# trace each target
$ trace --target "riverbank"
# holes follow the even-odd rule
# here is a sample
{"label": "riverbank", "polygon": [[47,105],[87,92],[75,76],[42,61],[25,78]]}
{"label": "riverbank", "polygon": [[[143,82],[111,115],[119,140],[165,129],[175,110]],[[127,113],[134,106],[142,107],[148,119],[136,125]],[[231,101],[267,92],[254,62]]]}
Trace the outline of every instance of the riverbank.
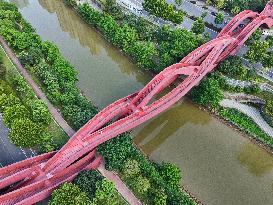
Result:
{"label": "riverbank", "polygon": [[[96,18],[96,19],[101,18],[105,18],[102,16],[105,14],[100,14],[100,13],[93,10],[92,9],[88,10],[88,9],[84,4],[82,5],[77,6],[77,4],[73,4],[74,7],[78,14],[90,25],[98,29],[101,35],[107,40],[115,46],[116,46],[119,48],[121,47],[117,45],[115,45],[115,41],[112,39],[108,39],[110,38],[106,36],[108,35],[107,33],[108,31],[103,30],[101,26],[100,24],[99,26],[98,20],[94,20],[90,19],[92,15],[97,17]],[[122,46],[120,51],[134,61],[132,62],[137,62],[138,60],[134,58],[131,54],[126,52]],[[251,133],[248,134],[252,135],[252,139],[253,138],[257,137]],[[244,132],[245,133],[244,129],[243,128],[239,128]],[[141,68],[142,66],[137,63],[140,67]],[[112,21],[114,21],[114,18],[112,18]],[[68,4],[71,3],[66,1]],[[155,72],[155,70],[154,70],[151,72]],[[234,123],[232,123],[230,124],[234,125]],[[122,12],[121,10],[118,12]],[[102,15],[101,17],[98,16]],[[113,4],[112,7],[114,7]],[[270,145],[269,145],[267,146],[272,146]],[[110,15],[112,15],[111,13]],[[94,18],[93,16],[92,18]],[[170,30],[169,32],[171,32]],[[159,66],[158,64],[157,66]],[[219,115],[218,116],[219,118]]]}

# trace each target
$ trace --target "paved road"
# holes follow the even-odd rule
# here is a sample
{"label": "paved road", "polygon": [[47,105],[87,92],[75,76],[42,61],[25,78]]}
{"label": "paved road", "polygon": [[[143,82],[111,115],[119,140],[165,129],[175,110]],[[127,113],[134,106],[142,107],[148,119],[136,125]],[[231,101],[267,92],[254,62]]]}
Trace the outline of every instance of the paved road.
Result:
{"label": "paved road", "polygon": [[[258,74],[273,82],[273,68],[271,69],[266,73],[263,72],[263,66],[259,63],[255,64],[251,64],[243,57],[246,53],[248,49],[247,46],[243,46],[237,53],[236,55],[242,58],[245,66],[256,69],[258,72]],[[198,1],[197,3],[199,4],[194,4],[186,0],[184,0],[181,6],[178,6],[178,9],[180,9],[184,11],[188,14],[192,16],[199,17],[203,14],[202,13],[207,11],[200,6],[205,3]],[[211,10],[212,11],[216,13],[217,11],[218,10],[210,6],[208,11],[208,15],[206,16],[204,20],[209,23],[221,29],[226,25],[225,23],[221,24],[215,24],[214,19],[215,21],[215,16],[211,14]],[[194,21],[191,19],[187,17],[185,17],[183,22],[182,23],[179,27],[187,29],[191,29],[192,25]],[[127,1],[131,2],[131,5],[138,7],[141,5],[144,0],[117,0],[118,4],[120,2]],[[218,32],[211,29],[207,27],[205,27],[205,32],[209,33],[212,40],[213,39],[218,35]],[[141,15],[139,12],[135,11],[135,13],[132,9],[132,12],[139,16],[141,16],[146,19],[149,19],[150,14],[143,9]],[[156,24],[161,25],[170,24],[170,22],[164,21],[163,20],[159,18],[155,18],[154,21],[155,19]],[[229,22],[231,18],[231,16],[227,13],[223,12],[224,14],[224,21]],[[175,0],[167,0],[167,2],[171,4],[175,4]]]}

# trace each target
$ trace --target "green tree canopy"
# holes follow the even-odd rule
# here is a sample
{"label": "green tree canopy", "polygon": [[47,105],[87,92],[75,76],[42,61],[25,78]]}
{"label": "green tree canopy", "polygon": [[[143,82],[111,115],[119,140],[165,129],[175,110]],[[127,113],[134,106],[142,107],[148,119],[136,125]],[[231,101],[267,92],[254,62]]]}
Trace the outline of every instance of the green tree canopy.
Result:
{"label": "green tree canopy", "polygon": [[205,23],[203,19],[201,18],[197,18],[194,22],[191,30],[196,34],[202,34],[205,30]]}
{"label": "green tree canopy", "polygon": [[49,205],[90,205],[92,204],[90,200],[85,193],[81,191],[79,187],[71,183],[65,183],[62,185],[57,189],[53,191],[51,200],[49,201]]}
{"label": "green tree canopy", "polygon": [[15,119],[12,124],[11,127],[11,132],[9,133],[9,137],[12,142],[16,145],[22,147],[29,148],[33,147],[41,142],[41,133],[42,129],[35,123],[29,119],[27,118],[23,118],[25,119]]}

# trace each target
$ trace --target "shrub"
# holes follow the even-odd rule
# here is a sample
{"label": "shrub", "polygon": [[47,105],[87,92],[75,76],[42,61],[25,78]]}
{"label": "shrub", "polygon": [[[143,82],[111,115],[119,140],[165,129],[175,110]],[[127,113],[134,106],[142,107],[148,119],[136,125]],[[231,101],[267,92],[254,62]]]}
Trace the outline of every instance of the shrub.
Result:
{"label": "shrub", "polygon": [[130,178],[134,177],[140,173],[140,170],[138,162],[135,160],[130,159],[126,161],[123,167],[123,171],[124,175],[126,178]]}
{"label": "shrub", "polygon": [[88,171],[84,171],[80,172],[80,173],[75,179],[73,183],[78,186],[81,190],[82,191],[86,193],[90,199],[94,198],[95,197],[96,189],[96,184],[97,182],[102,180],[105,177],[103,177],[95,170],[92,170]]}
{"label": "shrub", "polygon": [[217,14],[215,19],[215,23],[217,24],[219,24],[223,23],[224,19],[224,14],[220,12],[218,13]]}
{"label": "shrub", "polygon": [[27,102],[28,106],[30,107],[32,120],[35,122],[43,124],[45,126],[49,125],[52,120],[51,115],[48,110],[47,106],[46,105],[43,101],[36,99],[37,100],[32,100]]}
{"label": "shrub", "polygon": [[97,204],[110,205],[120,205],[125,204],[121,202],[119,195],[113,183],[104,179],[103,180],[96,182],[96,189],[95,198],[93,199],[93,203]]}
{"label": "shrub", "polygon": [[49,205],[66,205],[70,204],[77,205],[91,205],[91,201],[90,200],[85,193],[80,190],[80,188],[75,185],[74,185],[71,183],[65,183],[57,189],[53,191],[51,200],[49,201]]}
{"label": "shrub", "polygon": [[194,22],[192,26],[192,30],[191,28],[192,32],[194,32],[196,34],[200,34],[204,33],[205,29],[205,23],[203,19],[201,18],[197,18]]}
{"label": "shrub", "polygon": [[217,107],[218,106],[220,101],[223,99],[223,95],[220,89],[220,85],[217,79],[214,78],[209,76],[205,79],[201,81],[200,85],[191,90],[191,94],[193,101],[199,104],[206,106],[210,106],[213,108]]}
{"label": "shrub", "polygon": [[6,107],[4,111],[3,119],[5,124],[9,127],[10,127],[14,120],[17,119],[24,119],[29,117],[29,112],[26,108],[26,107],[21,104],[16,104],[9,107]]}
{"label": "shrub", "polygon": [[175,165],[170,163],[163,163],[160,167],[160,171],[161,175],[165,181],[171,185],[172,186],[176,187],[180,187],[181,177],[181,172],[179,168]]}
{"label": "shrub", "polygon": [[148,189],[151,187],[150,183],[148,179],[142,176],[137,176],[139,177],[132,178],[130,183],[132,188],[137,194],[142,195],[146,193],[147,193]]}
{"label": "shrub", "polygon": [[23,118],[25,119],[15,119],[12,124],[11,127],[11,132],[9,133],[9,137],[12,142],[13,143],[18,146],[20,147],[29,148],[33,147],[41,143],[41,130],[42,130],[37,124],[33,122],[29,119],[27,118]]}

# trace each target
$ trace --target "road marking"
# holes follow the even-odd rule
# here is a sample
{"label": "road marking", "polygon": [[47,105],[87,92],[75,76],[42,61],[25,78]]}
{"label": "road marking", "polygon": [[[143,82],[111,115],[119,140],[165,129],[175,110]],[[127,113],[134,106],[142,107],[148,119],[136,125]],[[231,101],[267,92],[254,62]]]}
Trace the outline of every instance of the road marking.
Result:
{"label": "road marking", "polygon": [[22,152],[25,156],[27,159],[28,157],[25,152],[22,148],[20,148]]}

